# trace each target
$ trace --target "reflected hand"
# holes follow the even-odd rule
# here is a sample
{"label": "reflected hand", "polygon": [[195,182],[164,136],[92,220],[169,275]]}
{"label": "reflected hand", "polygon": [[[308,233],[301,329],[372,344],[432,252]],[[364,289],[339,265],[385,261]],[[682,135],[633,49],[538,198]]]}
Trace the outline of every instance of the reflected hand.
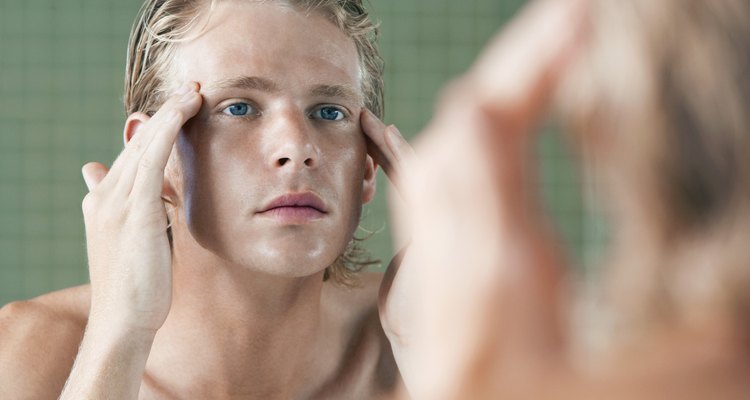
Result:
{"label": "reflected hand", "polygon": [[547,398],[538,392],[540,379],[546,379],[548,371],[558,368],[564,353],[565,267],[558,242],[536,192],[534,148],[536,125],[544,114],[550,96],[582,37],[584,18],[580,1],[546,0],[534,2],[488,48],[472,69],[444,91],[432,122],[414,143],[420,161],[399,171],[399,191],[407,201],[395,213],[398,229],[412,238],[399,275],[407,270],[411,277],[405,281],[410,287],[399,292],[410,294],[408,308],[418,311],[409,313],[408,348],[399,364],[407,387],[414,398],[500,398],[504,394],[536,393],[528,398]]}
{"label": "reflected hand", "polygon": [[[408,362],[409,343],[416,309],[415,305],[417,295],[415,291],[416,285],[413,281],[417,277],[404,259],[408,255],[407,247],[403,247],[394,257],[387,269],[380,287],[378,305],[381,324],[389,340],[401,374],[408,380],[409,371]],[[415,164],[413,150],[394,125],[387,126],[366,108],[361,115],[361,125],[367,139],[368,152],[376,163],[381,166],[395,189],[391,194],[391,204],[409,200],[400,195],[400,176],[404,170]],[[405,243],[408,247],[409,234],[404,232],[402,236],[395,243]],[[399,234],[404,230],[397,229],[392,233]],[[400,219],[396,217],[396,223],[401,223]]]}

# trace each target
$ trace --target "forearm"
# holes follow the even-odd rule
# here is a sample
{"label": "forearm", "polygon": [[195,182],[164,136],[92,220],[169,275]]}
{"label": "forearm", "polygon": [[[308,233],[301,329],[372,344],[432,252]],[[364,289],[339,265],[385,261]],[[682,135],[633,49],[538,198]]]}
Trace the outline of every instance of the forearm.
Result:
{"label": "forearm", "polygon": [[86,399],[137,399],[146,364],[154,338],[155,332],[139,330],[116,329],[103,325],[90,323],[84,336],[76,361],[60,398],[61,400]]}

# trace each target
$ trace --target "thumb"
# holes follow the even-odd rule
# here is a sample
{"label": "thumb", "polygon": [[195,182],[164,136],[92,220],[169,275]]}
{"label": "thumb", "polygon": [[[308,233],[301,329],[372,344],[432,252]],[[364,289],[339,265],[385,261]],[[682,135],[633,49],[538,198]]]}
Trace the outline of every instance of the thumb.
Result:
{"label": "thumb", "polygon": [[89,162],[82,167],[82,172],[83,178],[87,186],[89,191],[92,191],[104,178],[108,172],[108,168],[104,165],[98,162]]}

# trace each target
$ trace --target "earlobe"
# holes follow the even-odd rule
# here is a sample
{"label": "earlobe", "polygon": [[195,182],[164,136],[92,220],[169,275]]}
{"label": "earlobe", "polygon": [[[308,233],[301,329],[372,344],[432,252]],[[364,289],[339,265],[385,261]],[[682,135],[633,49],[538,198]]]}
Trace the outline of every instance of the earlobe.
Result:
{"label": "earlobe", "polygon": [[151,117],[146,114],[141,112],[136,112],[128,116],[123,130],[123,134],[124,144],[127,144],[133,137],[137,132]]}
{"label": "earlobe", "polygon": [[378,165],[374,161],[370,155],[367,155],[364,175],[362,198],[362,203],[365,204],[369,203],[374,198],[376,191],[376,183],[377,171]]}

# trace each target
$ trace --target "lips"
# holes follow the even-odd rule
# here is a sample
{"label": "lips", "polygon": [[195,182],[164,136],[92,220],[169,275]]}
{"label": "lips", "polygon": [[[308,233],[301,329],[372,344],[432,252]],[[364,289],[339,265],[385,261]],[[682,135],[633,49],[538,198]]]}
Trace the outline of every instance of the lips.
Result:
{"label": "lips", "polygon": [[261,213],[270,211],[277,208],[294,207],[301,208],[305,207],[314,209],[322,213],[328,213],[323,202],[318,196],[310,192],[304,192],[306,193],[286,194],[278,197],[265,206]]}
{"label": "lips", "polygon": [[298,193],[286,194],[276,198],[266,205],[257,213],[263,216],[272,218],[284,223],[296,224],[305,222],[323,217],[327,212],[326,206],[318,196],[310,192]]}

